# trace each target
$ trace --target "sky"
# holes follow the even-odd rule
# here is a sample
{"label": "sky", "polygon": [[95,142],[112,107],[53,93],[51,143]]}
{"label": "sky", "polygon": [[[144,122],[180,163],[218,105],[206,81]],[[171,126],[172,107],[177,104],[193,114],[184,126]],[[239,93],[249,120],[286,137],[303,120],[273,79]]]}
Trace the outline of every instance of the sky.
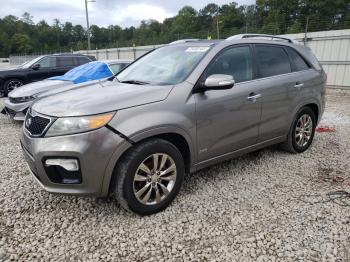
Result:
{"label": "sky", "polygon": [[[190,5],[196,9],[200,9],[209,3],[215,3],[220,5],[232,2],[228,0],[194,0],[190,1],[186,0],[88,0],[93,2],[88,3],[90,25],[95,24],[99,26],[118,25],[122,27],[138,26],[141,20],[154,19],[162,22],[165,18],[173,16],[177,14],[179,9],[186,5]],[[77,24],[86,25],[85,10],[85,0],[1,0],[0,18],[10,14],[20,17],[25,12],[29,12],[33,17],[34,22],[38,22],[43,19],[52,24],[53,19],[57,18],[62,22],[68,21]],[[239,5],[246,4],[253,4],[255,0],[235,0]]]}

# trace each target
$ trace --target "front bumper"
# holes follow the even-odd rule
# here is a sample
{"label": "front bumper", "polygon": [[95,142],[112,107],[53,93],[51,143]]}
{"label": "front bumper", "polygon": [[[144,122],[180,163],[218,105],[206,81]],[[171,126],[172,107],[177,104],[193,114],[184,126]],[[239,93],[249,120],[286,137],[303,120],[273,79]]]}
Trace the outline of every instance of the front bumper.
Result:
{"label": "front bumper", "polygon": [[4,102],[5,107],[4,108],[2,112],[2,113],[6,113],[12,118],[17,121],[24,121],[26,112],[31,105],[32,105],[34,101],[30,101],[22,103],[13,103],[8,99],[7,98]]}
{"label": "front bumper", "polygon": [[[93,131],[72,135],[43,138],[35,138],[31,137],[23,130],[21,138],[21,143],[25,159],[28,164],[28,166],[38,183],[46,190],[53,193],[85,195],[100,197],[107,196],[109,192],[109,185],[113,172],[115,164],[124,151],[131,146],[131,145],[117,134],[105,127]],[[74,158],[79,160],[82,179],[81,184],[68,184],[56,183],[51,180],[45,170],[44,161],[48,158]]]}

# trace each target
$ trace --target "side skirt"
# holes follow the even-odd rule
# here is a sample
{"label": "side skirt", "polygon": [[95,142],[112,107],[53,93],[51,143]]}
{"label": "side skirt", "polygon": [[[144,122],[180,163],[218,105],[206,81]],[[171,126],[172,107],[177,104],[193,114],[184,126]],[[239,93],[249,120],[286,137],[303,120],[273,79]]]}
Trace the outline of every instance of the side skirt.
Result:
{"label": "side skirt", "polygon": [[286,136],[282,136],[262,142],[253,145],[248,147],[244,148],[215,157],[195,164],[191,170],[191,172],[194,172],[207,167],[224,161],[233,159],[248,153],[276,144],[284,142],[286,140]]}

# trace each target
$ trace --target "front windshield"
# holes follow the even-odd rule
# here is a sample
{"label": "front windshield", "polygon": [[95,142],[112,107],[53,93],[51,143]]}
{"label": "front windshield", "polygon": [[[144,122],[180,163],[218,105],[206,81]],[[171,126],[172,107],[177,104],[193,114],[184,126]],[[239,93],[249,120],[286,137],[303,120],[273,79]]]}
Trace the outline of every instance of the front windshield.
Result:
{"label": "front windshield", "polygon": [[148,54],[129,66],[119,74],[117,76],[117,80],[121,82],[137,83],[161,85],[171,85],[180,83],[184,81],[197,65],[201,59],[211,47],[205,46],[168,46],[157,49],[149,54]]}
{"label": "front windshield", "polygon": [[23,68],[21,69],[29,68],[41,59],[43,56],[40,56],[32,60],[26,62],[19,66],[18,67],[19,69]]}

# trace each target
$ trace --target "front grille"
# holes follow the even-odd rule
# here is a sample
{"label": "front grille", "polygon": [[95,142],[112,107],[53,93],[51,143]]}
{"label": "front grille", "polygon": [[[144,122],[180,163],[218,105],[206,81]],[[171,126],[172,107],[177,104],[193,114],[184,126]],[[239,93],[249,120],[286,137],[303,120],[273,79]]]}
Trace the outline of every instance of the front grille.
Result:
{"label": "front grille", "polygon": [[38,115],[34,116],[29,112],[28,112],[26,116],[24,124],[27,131],[33,136],[41,136],[44,132],[50,123],[51,121],[50,119],[45,117],[39,116]]}

